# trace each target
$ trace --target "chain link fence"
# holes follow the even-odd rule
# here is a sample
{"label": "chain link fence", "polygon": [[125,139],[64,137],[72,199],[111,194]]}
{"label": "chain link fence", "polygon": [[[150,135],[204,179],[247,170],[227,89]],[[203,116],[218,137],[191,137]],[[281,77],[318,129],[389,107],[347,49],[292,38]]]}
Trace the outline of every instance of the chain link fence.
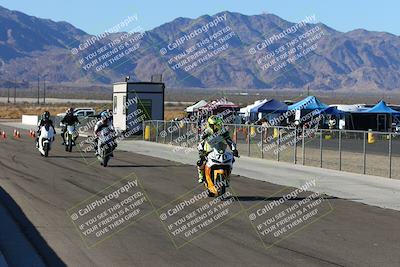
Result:
{"label": "chain link fence", "polygon": [[[310,129],[283,127],[266,127],[257,125],[225,124],[226,128],[235,142],[241,155],[279,161],[350,172],[400,179],[400,134],[386,132],[316,129]],[[189,152],[195,152],[201,131],[197,123],[181,121],[144,121],[143,126],[143,140],[178,146],[184,148]]]}

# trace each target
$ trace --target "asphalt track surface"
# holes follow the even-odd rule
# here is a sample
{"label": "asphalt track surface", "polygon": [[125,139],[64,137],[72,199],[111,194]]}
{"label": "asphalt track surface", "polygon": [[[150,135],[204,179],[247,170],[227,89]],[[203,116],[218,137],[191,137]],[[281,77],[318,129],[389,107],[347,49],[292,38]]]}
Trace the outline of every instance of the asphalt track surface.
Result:
{"label": "asphalt track surface", "polygon": [[[195,183],[196,171],[194,167],[166,160],[148,157],[118,150],[107,169],[96,163],[88,164],[93,158],[84,159],[78,151],[67,154],[57,140],[49,158],[42,158],[34,147],[33,140],[24,136],[18,140],[10,139],[0,141],[0,189],[12,199],[16,207],[8,203],[3,203],[13,213],[20,208],[26,217],[21,220],[16,219],[19,226],[49,266],[154,266],[354,266],[400,266],[400,212],[373,207],[350,201],[327,196],[331,209],[329,213],[277,244],[273,238],[261,239],[250,222],[248,208],[258,204],[262,206],[280,198],[284,193],[293,189],[233,175],[231,193],[236,201],[232,204],[241,211],[211,230],[177,248],[160,219],[160,208],[188,192],[201,193],[203,189]],[[107,239],[90,248],[86,246],[66,211],[80,202],[92,196],[112,184],[132,174],[139,180],[154,207],[146,211],[148,215]],[[311,193],[303,193],[295,199],[282,204],[289,207]],[[3,251],[5,258],[10,261],[7,251]],[[12,129],[2,126],[10,134]]]}

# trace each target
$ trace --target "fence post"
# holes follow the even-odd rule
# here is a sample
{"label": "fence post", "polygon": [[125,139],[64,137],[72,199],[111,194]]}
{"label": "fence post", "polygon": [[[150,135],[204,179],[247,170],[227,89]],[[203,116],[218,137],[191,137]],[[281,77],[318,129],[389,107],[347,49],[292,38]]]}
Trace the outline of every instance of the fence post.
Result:
{"label": "fence post", "polygon": [[392,178],[392,133],[389,133],[389,178]]}
{"label": "fence post", "polygon": [[170,123],[170,127],[171,131],[170,129],[171,134],[170,143],[172,145],[173,138],[173,134],[174,130],[172,126],[173,122],[171,120]]}
{"label": "fence post", "polygon": [[264,134],[264,128],[261,124],[261,139],[260,137],[261,147],[260,145],[261,149],[261,157],[263,160],[264,156],[264,149],[263,151],[264,145],[264,138],[263,140]]}
{"label": "fence post", "polygon": [[238,133],[237,130],[237,126],[235,123],[234,130],[234,141],[237,145],[237,137]]}
{"label": "fence post", "polygon": [[163,137],[164,141],[163,143],[165,144],[166,143],[167,131],[166,122],[164,119],[163,123],[164,127],[164,139]]}
{"label": "fence post", "polygon": [[277,127],[278,131],[277,144],[277,161],[280,161],[280,129],[281,128]]}
{"label": "fence post", "polygon": [[149,124],[149,140],[147,140],[151,142],[151,127],[153,123],[153,121],[150,121]]}
{"label": "fence post", "polygon": [[305,130],[303,125],[302,130],[302,165],[305,165]]}
{"label": "fence post", "polygon": [[339,130],[339,169],[341,172],[342,168],[342,132],[343,131]]}
{"label": "fence post", "polygon": [[181,124],[179,121],[178,128],[178,136],[177,141],[178,139],[178,144],[176,145],[180,146],[181,144]]}
{"label": "fence post", "polygon": [[158,129],[159,125],[159,121],[157,119],[156,126],[156,133],[155,142],[158,143],[158,137],[159,133]]}
{"label": "fence post", "polygon": [[[188,139],[189,131],[188,132],[189,123],[187,122],[185,122],[185,138],[186,146],[189,147],[188,143],[189,143]],[[191,132],[191,129],[190,130]]]}
{"label": "fence post", "polygon": [[146,123],[143,119],[142,126],[143,141],[144,139],[145,141],[145,129]]}
{"label": "fence post", "polygon": [[250,135],[250,125],[248,125],[247,128],[247,132],[248,146],[248,155],[250,158],[250,138],[251,140]]}
{"label": "fence post", "polygon": [[363,132],[363,174],[366,174],[366,132]]}
{"label": "fence post", "polygon": [[293,160],[294,164],[297,164],[297,126],[294,131],[294,156]]}
{"label": "fence post", "polygon": [[322,160],[323,153],[323,133],[321,128],[320,131],[320,167],[321,169],[323,165],[323,161],[322,163],[323,159]]}

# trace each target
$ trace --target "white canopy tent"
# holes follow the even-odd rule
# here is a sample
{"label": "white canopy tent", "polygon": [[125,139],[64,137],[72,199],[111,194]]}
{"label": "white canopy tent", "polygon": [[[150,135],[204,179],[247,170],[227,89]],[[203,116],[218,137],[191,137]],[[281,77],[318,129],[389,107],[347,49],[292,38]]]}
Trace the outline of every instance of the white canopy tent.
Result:
{"label": "white canopy tent", "polygon": [[245,117],[249,117],[251,112],[251,109],[256,107],[259,106],[260,106],[267,102],[267,99],[263,99],[265,100],[258,100],[254,102],[254,103],[240,109],[240,113]]}
{"label": "white canopy tent", "polygon": [[185,110],[187,113],[191,113],[195,111],[194,110],[198,109],[208,104],[207,101],[203,100],[201,100],[199,101],[193,105],[186,108]]}
{"label": "white canopy tent", "polygon": [[333,104],[329,106],[333,106],[337,108],[338,110],[346,112],[359,112],[363,111],[367,109],[364,104],[356,104],[346,105],[338,104],[340,105],[334,104]]}

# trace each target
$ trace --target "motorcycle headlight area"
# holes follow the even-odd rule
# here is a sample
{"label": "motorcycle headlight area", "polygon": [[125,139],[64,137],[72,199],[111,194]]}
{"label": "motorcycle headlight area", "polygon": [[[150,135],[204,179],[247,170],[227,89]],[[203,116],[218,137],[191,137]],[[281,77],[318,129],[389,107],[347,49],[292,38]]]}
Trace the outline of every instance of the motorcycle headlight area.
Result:
{"label": "motorcycle headlight area", "polygon": [[225,164],[231,162],[231,159],[228,159],[224,161],[214,160],[216,159],[212,159],[211,158],[212,162],[217,163],[224,163]]}

